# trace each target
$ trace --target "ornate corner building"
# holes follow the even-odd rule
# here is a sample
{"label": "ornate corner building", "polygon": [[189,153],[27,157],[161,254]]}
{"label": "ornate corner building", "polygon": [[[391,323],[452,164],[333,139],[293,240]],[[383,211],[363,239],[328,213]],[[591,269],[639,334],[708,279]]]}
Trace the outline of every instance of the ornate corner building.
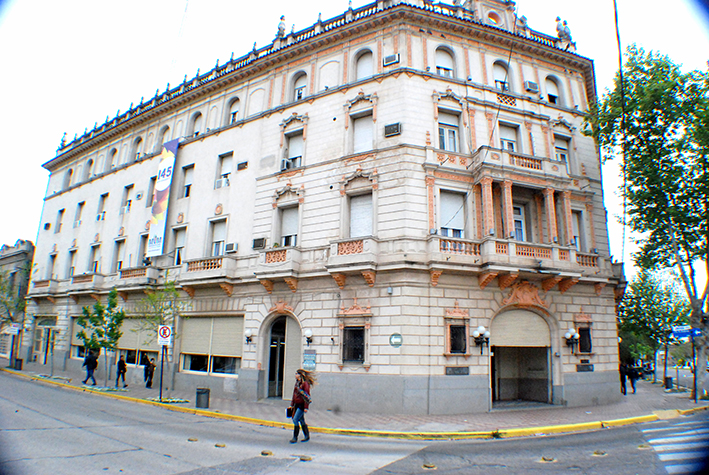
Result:
{"label": "ornate corner building", "polygon": [[[598,149],[579,129],[596,92],[592,60],[577,55],[569,35],[550,36],[535,31],[515,15],[514,2],[499,0],[456,1],[451,5],[421,0],[380,0],[295,33],[280,28],[273,43],[183,82],[65,144],[45,166],[50,172],[29,298],[34,327],[56,330],[53,358],[78,372],[84,350],[76,336],[75,316],[115,287],[130,318],[125,321],[119,349],[134,368],[158,351],[156,336],[143,333],[136,307],[147,291],[174,280],[187,306],[173,328],[177,337],[169,350],[171,388],[210,387],[214,395],[251,401],[269,397],[288,398],[297,367],[318,371],[317,403],[320,408],[418,414],[486,412],[500,402],[522,400],[569,406],[603,404],[619,399],[615,297],[622,289],[622,268],[610,260]],[[161,252],[148,259],[152,212],[161,198],[158,173],[162,144],[179,139],[164,218],[166,222]],[[37,331],[25,336],[24,346],[39,364],[51,358]]]}

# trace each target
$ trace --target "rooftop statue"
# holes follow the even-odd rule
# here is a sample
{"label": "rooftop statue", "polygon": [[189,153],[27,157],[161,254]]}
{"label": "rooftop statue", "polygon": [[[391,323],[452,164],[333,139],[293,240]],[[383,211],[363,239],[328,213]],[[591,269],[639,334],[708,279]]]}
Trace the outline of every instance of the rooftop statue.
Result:
{"label": "rooftop statue", "polygon": [[280,21],[278,25],[278,30],[276,36],[277,39],[282,38],[285,36],[285,30],[286,26],[285,21],[285,17],[283,14],[280,18]]}
{"label": "rooftop statue", "polygon": [[572,44],[572,40],[570,30],[566,21],[561,21],[560,17],[556,17],[557,25],[557,34],[560,40],[565,41]]}

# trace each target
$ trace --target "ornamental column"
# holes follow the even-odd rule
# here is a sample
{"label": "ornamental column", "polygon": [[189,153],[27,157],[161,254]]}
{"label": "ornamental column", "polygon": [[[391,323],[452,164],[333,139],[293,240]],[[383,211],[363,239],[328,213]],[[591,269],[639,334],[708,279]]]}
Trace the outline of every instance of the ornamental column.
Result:
{"label": "ornamental column", "polygon": [[514,236],[514,219],[513,214],[512,191],[512,180],[504,180],[502,184],[503,185],[504,227],[504,236],[500,237],[508,238]]}
{"label": "ornamental column", "polygon": [[554,242],[558,240],[558,233],[557,228],[555,204],[554,199],[554,188],[547,188],[543,190],[544,198],[547,221],[547,225],[549,242]]}
{"label": "ornamental column", "polygon": [[573,236],[572,220],[571,201],[571,191],[564,191],[561,193],[562,197],[562,202],[564,221],[564,226],[566,245],[569,245],[571,240]]}
{"label": "ornamental column", "polygon": [[494,229],[493,203],[492,186],[493,180],[489,177],[485,177],[481,180],[482,196],[483,217],[484,223],[483,236],[487,236],[490,235],[490,231]]}

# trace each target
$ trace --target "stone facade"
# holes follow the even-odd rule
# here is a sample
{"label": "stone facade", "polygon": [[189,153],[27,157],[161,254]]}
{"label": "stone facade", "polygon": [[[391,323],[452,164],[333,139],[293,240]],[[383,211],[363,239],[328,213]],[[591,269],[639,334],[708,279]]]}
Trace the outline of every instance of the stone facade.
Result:
{"label": "stone facade", "polygon": [[[12,307],[12,300],[16,298],[24,298],[28,291],[30,280],[30,272],[35,248],[32,242],[19,239],[13,246],[7,245],[0,246],[0,270],[7,285],[7,291],[2,300]],[[20,329],[17,336],[11,328],[13,323],[22,323],[25,318],[24,311],[14,312],[11,316],[3,304],[0,309],[0,355],[7,357],[22,358],[17,352],[24,328]],[[13,341],[15,348],[13,353]]]}
{"label": "stone facade", "polygon": [[[141,331],[137,308],[146,291],[174,280],[187,306],[173,328],[178,337],[169,351],[169,384],[173,387],[210,387],[215,394],[249,400],[289,396],[297,367],[314,368],[320,376],[315,398],[320,407],[410,414],[484,412],[501,400],[532,400],[561,405],[601,404],[617,400],[618,360],[614,297],[623,275],[610,261],[598,153],[593,141],[579,132],[587,108],[596,95],[592,61],[575,54],[557,39],[531,30],[523,23],[514,31],[514,7],[510,2],[487,0],[448,6],[422,1],[379,1],[277,39],[270,45],[187,81],[59,148],[57,156],[44,165],[50,172],[30,293],[32,324],[55,330],[54,361],[79,371],[83,349],[75,338],[74,317],[115,286],[130,317],[119,347],[137,375],[142,358],[156,355],[156,336]],[[164,254],[143,264],[161,144],[180,139],[173,175]],[[33,359],[45,364],[52,356],[26,336],[24,344]]]}

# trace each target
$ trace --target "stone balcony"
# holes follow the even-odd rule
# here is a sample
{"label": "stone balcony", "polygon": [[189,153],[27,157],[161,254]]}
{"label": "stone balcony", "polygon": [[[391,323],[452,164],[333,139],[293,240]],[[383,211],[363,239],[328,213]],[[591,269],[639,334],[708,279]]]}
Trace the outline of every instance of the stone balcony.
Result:
{"label": "stone balcony", "polygon": [[330,272],[359,272],[363,270],[376,270],[379,250],[377,241],[370,237],[332,241],[330,244],[330,254],[326,266]]}
{"label": "stone balcony", "polygon": [[296,247],[277,247],[275,248],[260,250],[255,272],[259,279],[265,278],[270,279],[288,276],[295,276],[299,273],[302,259],[301,250]]}
{"label": "stone balcony", "polygon": [[147,266],[149,267],[140,267],[124,268],[119,271],[117,283],[115,283],[117,288],[121,289],[129,287],[139,287],[139,286],[156,284],[161,274],[161,270],[155,267]]}

